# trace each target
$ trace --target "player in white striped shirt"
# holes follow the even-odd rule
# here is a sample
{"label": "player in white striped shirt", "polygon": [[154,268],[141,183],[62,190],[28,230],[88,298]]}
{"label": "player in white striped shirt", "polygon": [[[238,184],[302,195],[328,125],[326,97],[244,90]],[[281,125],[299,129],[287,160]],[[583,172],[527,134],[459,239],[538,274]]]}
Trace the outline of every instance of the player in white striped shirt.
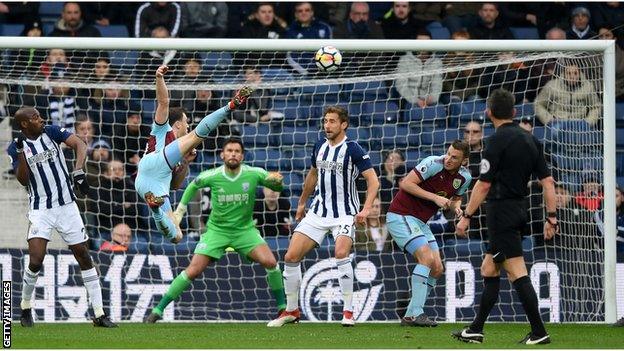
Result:
{"label": "player in white striped shirt", "polygon": [[[343,318],[341,324],[345,326],[354,326],[354,320],[352,304],[353,290],[353,267],[349,256],[354,240],[354,221],[359,224],[364,224],[379,188],[379,182],[368,155],[356,141],[348,140],[346,134],[349,119],[347,111],[341,107],[331,106],[324,111],[323,123],[326,139],[317,142],[313,151],[311,168],[306,177],[302,194],[297,207],[296,219],[299,223],[295,230],[284,258],[285,262],[283,272],[285,291],[287,299],[287,308],[279,317],[268,324],[269,328],[299,321],[300,313],[298,306],[299,292],[302,276],[300,261],[309,251],[321,244],[327,232],[331,232],[335,240],[335,255],[343,301]],[[361,210],[355,181],[361,172],[367,183],[367,192],[365,204]],[[304,216],[307,199],[315,191],[312,203],[308,212]]]}
{"label": "player in white striped shirt", "polygon": [[98,327],[117,327],[104,312],[101,287],[98,274],[90,257],[86,243],[88,239],[81,216],[75,201],[75,196],[68,171],[60,144],[64,143],[76,152],[76,164],[72,175],[74,183],[85,196],[90,189],[83,169],[86,156],[87,146],[80,138],[58,126],[46,126],[38,111],[31,107],[23,107],[16,112],[14,116],[21,132],[9,147],[8,151],[18,182],[28,188],[30,208],[28,218],[30,223],[27,237],[29,256],[29,263],[25,270],[23,279],[20,322],[25,328],[34,326],[31,303],[32,295],[46,252],[47,244],[50,239],[52,229],[55,229],[69,246],[80,267],[82,276],[95,317],[92,322]]}

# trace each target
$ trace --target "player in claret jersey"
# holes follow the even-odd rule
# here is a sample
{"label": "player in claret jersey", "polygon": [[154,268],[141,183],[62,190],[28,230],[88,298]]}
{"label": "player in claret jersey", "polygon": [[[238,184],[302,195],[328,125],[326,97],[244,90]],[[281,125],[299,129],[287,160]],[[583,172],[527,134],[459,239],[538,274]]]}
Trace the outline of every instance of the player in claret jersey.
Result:
{"label": "player in claret jersey", "polygon": [[469,187],[472,180],[470,173],[462,164],[469,155],[469,147],[467,143],[456,139],[448,149],[446,155],[428,157],[421,161],[401,182],[399,191],[391,202],[387,215],[387,224],[388,230],[400,248],[414,257],[418,262],[411,276],[412,296],[405,315],[400,322],[402,326],[436,327],[438,323],[429,319],[423,309],[427,296],[443,272],[443,267],[437,243],[430,229],[426,223],[439,209],[453,209],[458,217],[463,213],[460,208],[461,202],[461,197]]}
{"label": "player in claret jersey", "polygon": [[182,233],[179,227],[174,224],[172,209],[168,198],[171,185],[176,189],[188,172],[188,164],[194,157],[195,152],[194,148],[201,143],[216,126],[226,117],[228,113],[244,103],[253,91],[250,87],[243,87],[227,105],[203,118],[195,129],[189,133],[187,117],[182,109],[169,109],[169,99],[164,77],[168,70],[168,66],[162,65],[156,70],[156,96],[158,102],[151,133],[145,154],[139,163],[135,187],[138,193],[146,202],[152,211],[152,215],[160,231],[173,243],[178,243],[182,238]]}

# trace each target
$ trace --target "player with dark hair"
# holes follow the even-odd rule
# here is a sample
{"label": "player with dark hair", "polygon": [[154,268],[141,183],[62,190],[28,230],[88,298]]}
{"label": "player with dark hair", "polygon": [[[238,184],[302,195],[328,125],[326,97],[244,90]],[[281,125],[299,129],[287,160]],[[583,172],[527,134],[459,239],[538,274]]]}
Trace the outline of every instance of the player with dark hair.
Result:
{"label": "player with dark hair", "polygon": [[415,258],[418,263],[411,274],[411,282],[412,294],[405,316],[401,319],[401,325],[406,326],[435,327],[437,323],[429,319],[423,310],[424,304],[429,293],[434,287],[438,279],[444,271],[438,245],[432,231],[426,223],[440,208],[445,210],[452,209],[458,218],[463,213],[460,208],[462,196],[468,189],[472,181],[472,177],[468,169],[462,166],[464,162],[469,156],[470,152],[468,143],[460,140],[454,140],[448,149],[446,155],[428,157],[423,160],[400,181],[400,189],[390,204],[386,217],[388,230],[396,243],[401,249]]}
{"label": "player with dark hair", "polygon": [[261,168],[248,166],[242,163],[244,156],[244,145],[239,139],[232,138],[225,141],[221,153],[221,157],[224,163],[222,166],[202,172],[186,189],[174,214],[175,222],[177,226],[186,212],[188,203],[193,199],[199,189],[209,187],[211,191],[211,213],[206,226],[206,232],[202,235],[189,265],[181,274],[176,277],[165,294],[149,316],[145,319],[145,323],[154,323],[162,318],[163,311],[170,302],[178,298],[205,269],[212,262],[216,262],[224,255],[226,248],[231,247],[242,256],[260,264],[266,269],[268,285],[276,298],[278,312],[286,308],[281,272],[274,255],[256,227],[253,217],[253,212],[258,186],[264,186],[276,191],[283,190],[282,177],[279,173],[269,172]]}
{"label": "player with dark hair", "polygon": [[195,149],[226,116],[229,112],[242,105],[253,91],[251,87],[246,86],[241,89],[227,105],[203,118],[194,130],[189,133],[187,117],[183,109],[176,108],[170,109],[168,92],[165,84],[164,77],[168,70],[168,66],[162,65],[156,70],[156,97],[158,102],[151,133],[145,154],[138,164],[138,171],[135,186],[137,192],[146,202],[152,211],[152,215],[160,231],[173,243],[178,243],[182,238],[182,231],[173,223],[173,212],[168,198],[170,187],[179,187],[188,171],[188,164],[195,156]]}
{"label": "player with dark hair", "polygon": [[[19,183],[28,189],[30,208],[28,214],[29,225],[27,238],[29,258],[28,266],[24,270],[22,293],[20,322],[23,327],[34,327],[32,312],[31,299],[53,230],[56,230],[69,247],[78,263],[90,303],[95,315],[93,322],[96,327],[117,327],[104,312],[101,287],[98,272],[94,266],[86,244],[88,239],[71,182],[86,196],[90,188],[85,175],[84,168],[87,151],[87,146],[79,137],[58,126],[46,126],[37,109],[30,107],[22,107],[15,113],[14,118],[21,131],[18,136],[9,146],[8,151],[16,177]],[[73,149],[76,154],[74,170],[70,178],[64,155],[61,148],[62,143]]]}
{"label": "player with dark hair", "polygon": [[[278,318],[268,323],[268,327],[280,327],[287,323],[295,323],[300,319],[299,302],[299,291],[302,277],[301,261],[306,254],[315,247],[320,246],[327,233],[331,232],[335,240],[335,256],[343,302],[343,316],[341,324],[346,327],[354,326],[357,316],[353,315],[352,299],[354,274],[350,254],[354,239],[354,220],[359,225],[365,222],[379,189],[379,182],[368,155],[356,141],[348,140],[346,133],[349,121],[347,112],[343,107],[331,106],[324,110],[323,125],[326,138],[317,142],[312,152],[311,167],[306,177],[296,212],[296,219],[299,223],[290,241],[288,249],[284,257],[284,284],[287,301],[287,308]],[[367,185],[367,193],[365,203],[361,210],[355,181],[360,173],[365,178]],[[305,210],[308,197],[314,193],[313,200],[307,214]]]}
{"label": "player with dark hair", "polygon": [[487,101],[488,107],[486,112],[496,129],[495,133],[487,140],[480,166],[480,176],[474,187],[462,218],[456,226],[457,235],[465,237],[472,216],[486,198],[487,224],[489,243],[481,268],[484,286],[477,316],[470,326],[451,334],[456,338],[466,342],[479,343],[483,341],[483,327],[491,310],[497,301],[500,287],[500,269],[504,269],[519,297],[531,326],[531,331],[520,343],[530,345],[551,343],[550,337],[547,333],[539,312],[537,296],[529,278],[523,256],[522,239],[521,234],[527,223],[527,209],[528,183],[532,175],[536,175],[542,186],[547,214],[544,226],[544,238],[549,241],[555,234],[558,228],[555,197],[554,180],[546,164],[543,151],[538,140],[532,135],[512,121],[515,114],[513,94],[505,90],[499,89],[492,92]]}

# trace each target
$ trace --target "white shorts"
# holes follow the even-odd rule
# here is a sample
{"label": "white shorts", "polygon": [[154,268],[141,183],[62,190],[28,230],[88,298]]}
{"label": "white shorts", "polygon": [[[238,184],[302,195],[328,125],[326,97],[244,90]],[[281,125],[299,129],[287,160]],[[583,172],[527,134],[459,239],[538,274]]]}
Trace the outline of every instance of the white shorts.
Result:
{"label": "white shorts", "polygon": [[28,233],[27,240],[34,238],[42,238],[49,241],[51,237],[52,229],[56,230],[68,245],[73,245],[82,243],[88,240],[83,221],[76,203],[73,202],[68,204],[50,209],[30,210],[28,216],[30,223]]}
{"label": "white shorts", "polygon": [[346,236],[354,240],[354,216],[345,216],[337,218],[328,218],[319,216],[311,211],[308,211],[306,215],[296,227],[294,232],[299,232],[307,236],[320,245],[328,231],[332,234],[335,241],[340,236]]}

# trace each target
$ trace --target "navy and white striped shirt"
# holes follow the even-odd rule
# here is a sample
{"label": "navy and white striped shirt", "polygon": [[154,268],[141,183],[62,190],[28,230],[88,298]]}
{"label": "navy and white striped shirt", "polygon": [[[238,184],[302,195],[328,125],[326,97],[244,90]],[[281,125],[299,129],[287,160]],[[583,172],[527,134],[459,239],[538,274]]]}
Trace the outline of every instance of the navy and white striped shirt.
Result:
{"label": "navy and white striped shirt", "polygon": [[373,167],[369,156],[356,141],[349,140],[345,137],[343,141],[332,147],[326,139],[316,143],[312,156],[312,166],[318,169],[318,178],[314,196],[310,209],[319,216],[337,218],[347,215],[355,216],[359,211],[360,204],[356,186],[356,180],[359,174]]}
{"label": "navy and white striped shirt", "polygon": [[[73,202],[75,197],[66,163],[60,144],[73,134],[64,129],[57,126],[50,125],[45,127],[43,133],[35,140],[26,139],[24,146],[24,155],[29,167],[29,181],[28,186],[30,209],[34,210],[55,208]],[[16,170],[19,162],[14,140],[9,146],[8,151],[14,171]]]}

